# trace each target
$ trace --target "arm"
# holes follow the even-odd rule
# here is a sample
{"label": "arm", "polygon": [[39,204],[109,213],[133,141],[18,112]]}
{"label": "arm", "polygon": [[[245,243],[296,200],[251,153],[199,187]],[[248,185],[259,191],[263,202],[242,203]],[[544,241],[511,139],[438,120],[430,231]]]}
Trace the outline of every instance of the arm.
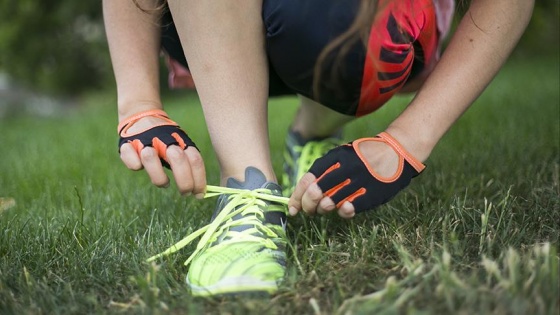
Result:
{"label": "arm", "polygon": [[442,58],[415,98],[407,108],[386,130],[417,158],[422,161],[426,160],[432,150],[444,134],[462,114],[478,97],[489,84],[507,59],[524,31],[531,17],[534,0],[473,0],[469,9],[463,18]]}
{"label": "arm", "polygon": [[[437,143],[445,133],[482,92],[488,85],[506,60],[530,21],[534,0],[473,0],[469,9],[459,26],[442,58],[415,98],[407,108],[386,130],[409,152],[420,161],[426,160]],[[335,205],[329,197],[325,197],[317,184],[314,174],[307,173],[298,184],[290,200],[290,213],[293,215],[302,210],[308,213],[325,213],[335,209]],[[382,143],[373,141],[360,142],[359,148],[371,168],[383,176],[390,176],[396,172],[397,164],[397,155],[390,147]],[[355,214],[354,206],[346,201],[337,211],[342,216],[348,218]]]}
{"label": "arm", "polygon": [[[121,123],[137,113],[151,110],[162,109],[159,86],[159,73],[160,29],[156,14],[145,14],[131,1],[103,0],[103,11],[109,48],[117,86],[119,119]],[[121,159],[129,169],[138,170],[144,168],[155,185],[161,187],[169,186],[169,180],[163,169],[160,158],[165,157],[171,167],[179,191],[184,194],[194,193],[201,198],[206,185],[205,170],[200,154],[194,146],[189,146],[182,150],[178,145],[162,146],[156,151],[151,145],[141,148],[135,147],[130,143],[124,143],[120,148]],[[170,121],[154,116],[148,116],[130,123],[131,127],[125,132],[130,135],[141,134],[149,129],[161,124],[169,124]],[[155,6],[156,0],[138,1],[140,5],[150,8]]]}
{"label": "arm", "polygon": [[[125,1],[103,0],[103,13],[110,53],[117,86],[119,120],[129,117],[139,111],[162,108],[159,87],[159,65],[158,61],[160,48],[160,30],[155,15],[151,15],[141,12],[132,1]],[[155,6],[156,1],[140,1],[140,4],[149,7]]]}

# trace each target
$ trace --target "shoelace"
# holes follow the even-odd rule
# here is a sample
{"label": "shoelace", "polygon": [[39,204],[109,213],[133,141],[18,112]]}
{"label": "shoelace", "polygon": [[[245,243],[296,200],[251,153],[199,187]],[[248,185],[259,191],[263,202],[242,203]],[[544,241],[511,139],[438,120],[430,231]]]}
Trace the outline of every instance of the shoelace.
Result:
{"label": "shoelace", "polygon": [[[276,244],[270,239],[279,237],[274,231],[262,223],[257,217],[264,218],[264,211],[258,206],[265,206],[264,200],[287,205],[289,198],[272,195],[268,189],[244,190],[208,185],[205,198],[209,198],[225,194],[229,195],[229,201],[212,222],[192,233],[164,251],[147,259],[147,263],[153,261],[161,257],[172,254],[191,243],[195,239],[202,235],[202,236],[195,250],[186,261],[184,265],[188,265],[199,252],[217,240],[218,236],[225,235],[222,241],[214,246],[222,246],[237,242],[258,242],[268,248],[275,249],[277,248]],[[240,232],[228,230],[231,227],[241,225],[253,225],[256,227],[247,229]],[[265,238],[259,237],[252,234],[256,232],[261,232],[270,238]],[[245,216],[236,220],[229,220],[239,214]],[[243,215],[254,214],[253,216],[246,216]]]}

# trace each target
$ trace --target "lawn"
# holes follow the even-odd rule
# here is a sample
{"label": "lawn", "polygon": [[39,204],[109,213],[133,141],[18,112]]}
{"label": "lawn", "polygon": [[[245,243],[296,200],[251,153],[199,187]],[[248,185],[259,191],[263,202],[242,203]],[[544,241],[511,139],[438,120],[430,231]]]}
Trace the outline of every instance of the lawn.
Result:
{"label": "lawn", "polygon": [[[172,187],[162,190],[151,185],[145,173],[128,171],[120,162],[117,152],[115,98],[102,93],[86,98],[85,105],[48,118],[29,115],[16,115],[0,119],[0,314],[168,313],[184,314],[559,314],[558,252],[560,212],[559,160],[560,126],[558,57],[533,61],[520,57],[511,60],[484,94],[443,139],[427,162],[427,170],[404,192],[388,204],[349,221],[333,217],[294,217],[289,223],[290,252],[287,278],[278,294],[263,299],[238,297],[203,299],[190,297],[184,282],[187,269],[182,265],[196,243],[151,265],[144,260],[209,222],[215,199],[184,198]],[[166,96],[166,111],[189,131],[204,155],[210,184],[216,184],[219,176],[197,98],[190,93],[172,93]],[[284,134],[297,105],[295,98],[272,99],[270,106],[272,150],[275,168],[280,174]],[[406,105],[409,98],[399,97],[373,115],[350,124],[344,133],[347,140],[379,133]]]}

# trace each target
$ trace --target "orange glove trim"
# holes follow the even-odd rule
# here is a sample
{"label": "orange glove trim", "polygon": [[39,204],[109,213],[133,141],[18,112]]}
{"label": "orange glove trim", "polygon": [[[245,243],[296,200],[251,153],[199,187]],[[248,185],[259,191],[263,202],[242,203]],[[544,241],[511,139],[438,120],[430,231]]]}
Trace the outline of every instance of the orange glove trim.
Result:
{"label": "orange glove trim", "polygon": [[148,128],[153,128],[158,126],[167,125],[178,126],[178,124],[169,118],[166,112],[160,109],[155,110],[149,110],[137,113],[119,123],[117,130],[121,137],[127,137],[141,133],[148,129],[143,130],[130,134],[127,133],[130,128],[138,121],[143,118],[151,116],[161,118],[167,122],[151,126]]}

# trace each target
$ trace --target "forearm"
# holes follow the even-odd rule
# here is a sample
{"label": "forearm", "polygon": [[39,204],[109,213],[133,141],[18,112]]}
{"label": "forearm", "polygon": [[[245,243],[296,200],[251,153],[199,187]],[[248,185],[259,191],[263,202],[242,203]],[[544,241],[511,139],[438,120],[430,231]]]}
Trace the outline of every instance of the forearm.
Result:
{"label": "forearm", "polygon": [[[139,10],[131,0],[103,0],[103,12],[107,36],[113,68],[117,85],[119,121],[137,112],[150,109],[161,108],[159,92],[159,65],[158,61],[160,48],[160,30],[156,15],[147,14]],[[139,1],[140,5],[144,5],[149,8],[154,7],[156,0]]]}
{"label": "forearm", "polygon": [[415,98],[403,113],[386,130],[400,141],[407,149],[421,161],[425,160],[442,136],[483,91],[488,85],[506,60],[524,31],[531,16],[533,5],[533,0],[474,0],[461,22],[442,58]]}

